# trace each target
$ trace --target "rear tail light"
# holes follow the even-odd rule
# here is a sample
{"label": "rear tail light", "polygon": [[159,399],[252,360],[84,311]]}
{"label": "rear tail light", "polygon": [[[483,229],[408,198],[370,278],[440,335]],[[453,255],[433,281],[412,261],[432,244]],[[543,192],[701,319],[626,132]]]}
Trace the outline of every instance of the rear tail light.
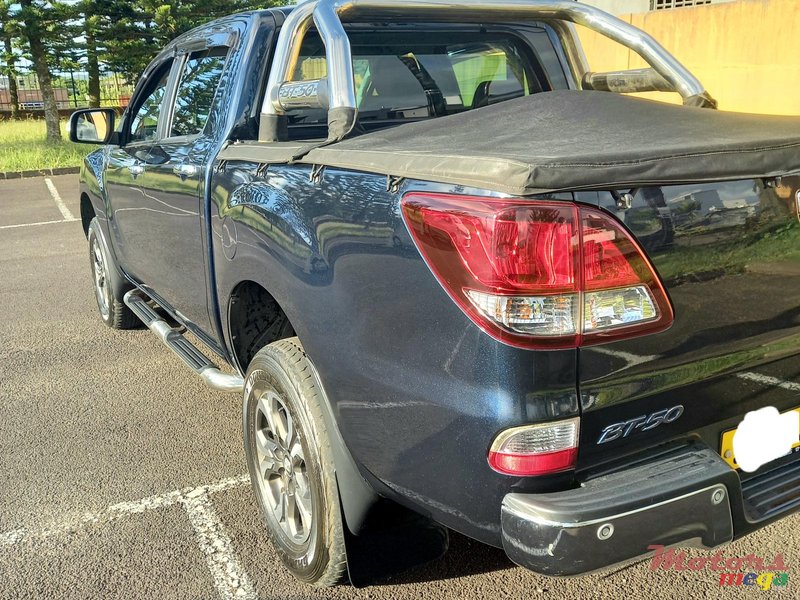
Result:
{"label": "rear tail light", "polygon": [[574,468],[577,460],[579,423],[579,417],[556,422],[522,426],[506,430],[497,435],[491,446],[488,456],[489,465],[499,473],[522,476],[532,476],[560,472]]}
{"label": "rear tail light", "polygon": [[405,221],[421,253],[443,287],[468,316],[482,329],[500,341],[523,348],[550,349],[577,347],[662,331],[672,325],[673,311],[663,287],[641,248],[619,223],[601,210],[576,204],[551,201],[500,200],[481,197],[410,193],[403,198],[402,205]]}

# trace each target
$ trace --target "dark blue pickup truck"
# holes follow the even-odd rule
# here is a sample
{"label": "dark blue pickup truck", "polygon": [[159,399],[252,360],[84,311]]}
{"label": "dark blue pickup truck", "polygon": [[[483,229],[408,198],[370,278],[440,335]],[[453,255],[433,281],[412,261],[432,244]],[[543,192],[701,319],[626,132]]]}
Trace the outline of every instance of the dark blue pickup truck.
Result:
{"label": "dark blue pickup truck", "polygon": [[[548,575],[580,574],[646,557],[653,545],[719,546],[790,513],[800,507],[800,462],[797,455],[800,396],[800,119],[723,113],[696,78],[649,36],[610,15],[570,0],[310,0],[295,7],[234,15],[192,31],[172,41],[145,71],[122,118],[108,109],[79,110],[71,120],[71,139],[104,146],[87,157],[81,173],[81,211],[101,318],[114,329],[146,325],[213,388],[242,394],[245,452],[252,483],[275,547],[288,568],[304,582],[331,586],[347,573],[355,586],[441,555],[451,529],[501,548],[518,564]],[[585,25],[640,54],[649,68],[605,73],[589,71],[573,25]],[[633,97],[627,92],[672,92],[683,99],[682,106]]]}

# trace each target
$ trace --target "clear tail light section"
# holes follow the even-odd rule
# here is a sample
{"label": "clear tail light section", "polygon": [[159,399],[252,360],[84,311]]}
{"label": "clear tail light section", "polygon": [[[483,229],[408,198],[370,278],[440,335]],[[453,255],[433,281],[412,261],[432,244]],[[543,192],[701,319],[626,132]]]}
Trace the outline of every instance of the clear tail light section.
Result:
{"label": "clear tail light section", "polygon": [[579,417],[566,420],[515,427],[504,431],[497,435],[491,446],[488,455],[489,464],[494,470],[504,474],[523,476],[533,476],[555,473],[575,468],[578,450]]}
{"label": "clear tail light section", "polygon": [[482,197],[411,193],[402,198],[403,217],[424,259],[450,296],[477,325],[497,339],[511,345],[530,349],[559,349],[602,343],[662,331],[670,326],[674,316],[664,288],[640,246],[616,220],[597,208],[556,201],[499,200]]}

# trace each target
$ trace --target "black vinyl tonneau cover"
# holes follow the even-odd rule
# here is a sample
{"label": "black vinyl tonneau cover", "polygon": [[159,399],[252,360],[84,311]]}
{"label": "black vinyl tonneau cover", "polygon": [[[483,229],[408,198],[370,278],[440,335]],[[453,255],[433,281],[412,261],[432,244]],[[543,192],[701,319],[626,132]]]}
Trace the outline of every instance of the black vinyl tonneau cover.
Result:
{"label": "black vinyl tonneau cover", "polygon": [[480,187],[521,195],[544,191],[596,187],[601,188],[771,176],[800,171],[800,118],[749,115],[678,106],[605,92],[579,91],[557,91],[542,93],[451,116],[401,126],[345,140],[309,153],[305,161],[412,178]]}
{"label": "black vinyl tonneau cover", "polygon": [[[800,173],[800,118],[743,114],[668,104],[605,92],[583,91],[552,91],[512,100],[450,116],[396,126],[312,149],[298,161],[302,162],[437,182],[465,185],[517,195],[592,188],[609,189],[663,184],[771,177]],[[296,152],[303,144],[288,144],[283,152],[264,147],[263,162],[276,162],[276,155]],[[250,146],[240,158],[259,160],[258,144]],[[244,148],[230,147],[221,158],[235,158]]]}

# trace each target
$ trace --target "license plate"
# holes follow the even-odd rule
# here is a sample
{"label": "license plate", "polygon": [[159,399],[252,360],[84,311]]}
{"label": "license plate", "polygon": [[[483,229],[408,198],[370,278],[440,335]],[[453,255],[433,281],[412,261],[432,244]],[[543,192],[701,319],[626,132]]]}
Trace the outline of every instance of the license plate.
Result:
{"label": "license plate", "polygon": [[[725,431],[722,435],[721,441],[720,454],[725,461],[732,467],[739,470],[739,466],[736,462],[733,449],[733,439],[737,429],[736,428]],[[800,440],[792,445],[792,452],[797,452],[800,447]],[[781,413],[782,414],[786,414],[793,411],[793,412],[800,413],[800,407]]]}

